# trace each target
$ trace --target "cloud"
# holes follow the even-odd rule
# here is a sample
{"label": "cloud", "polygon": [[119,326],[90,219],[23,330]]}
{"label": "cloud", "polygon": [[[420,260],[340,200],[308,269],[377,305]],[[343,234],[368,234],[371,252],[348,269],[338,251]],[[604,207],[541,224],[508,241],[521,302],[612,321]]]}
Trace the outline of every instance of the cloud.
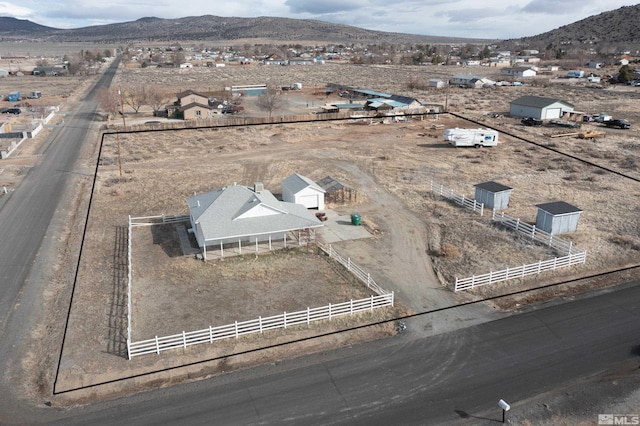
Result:
{"label": "cloud", "polygon": [[25,19],[34,16],[34,12],[31,9],[14,5],[9,3],[4,2],[0,2],[0,16],[8,16],[17,18],[21,19]]}
{"label": "cloud", "polygon": [[303,13],[316,14],[330,14],[358,9],[369,6],[369,2],[365,0],[286,0],[284,5],[288,6],[291,12],[297,14]]}

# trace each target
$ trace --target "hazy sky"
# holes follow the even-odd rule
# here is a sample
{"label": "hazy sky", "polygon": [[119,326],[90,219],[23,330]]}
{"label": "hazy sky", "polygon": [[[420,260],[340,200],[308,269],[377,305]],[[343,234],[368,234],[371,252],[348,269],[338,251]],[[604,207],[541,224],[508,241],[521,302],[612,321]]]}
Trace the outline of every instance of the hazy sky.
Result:
{"label": "hazy sky", "polygon": [[315,19],[376,30],[426,35],[504,39],[535,35],[578,21],[587,17],[635,3],[629,0],[382,0],[190,0],[185,2],[173,0],[26,0],[8,2],[0,0],[0,15],[30,20],[39,24],[59,28],[74,28],[136,20],[143,17],[173,18],[207,15],[244,17],[270,16],[303,19]]}

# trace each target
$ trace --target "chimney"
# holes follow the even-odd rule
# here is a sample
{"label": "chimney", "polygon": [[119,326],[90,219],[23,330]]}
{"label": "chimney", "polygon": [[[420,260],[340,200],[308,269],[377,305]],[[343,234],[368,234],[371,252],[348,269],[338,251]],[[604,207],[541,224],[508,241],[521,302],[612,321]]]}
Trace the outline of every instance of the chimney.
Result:
{"label": "chimney", "polygon": [[255,182],[254,185],[254,192],[257,193],[261,193],[261,192],[264,188],[264,186],[262,182]]}

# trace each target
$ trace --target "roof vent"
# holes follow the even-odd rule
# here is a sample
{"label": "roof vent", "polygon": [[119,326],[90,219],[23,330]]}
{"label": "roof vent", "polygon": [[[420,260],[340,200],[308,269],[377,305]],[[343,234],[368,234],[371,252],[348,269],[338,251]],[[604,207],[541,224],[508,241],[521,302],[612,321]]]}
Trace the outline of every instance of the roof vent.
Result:
{"label": "roof vent", "polygon": [[264,190],[264,186],[262,182],[255,182],[254,185],[254,192],[256,193],[260,193]]}

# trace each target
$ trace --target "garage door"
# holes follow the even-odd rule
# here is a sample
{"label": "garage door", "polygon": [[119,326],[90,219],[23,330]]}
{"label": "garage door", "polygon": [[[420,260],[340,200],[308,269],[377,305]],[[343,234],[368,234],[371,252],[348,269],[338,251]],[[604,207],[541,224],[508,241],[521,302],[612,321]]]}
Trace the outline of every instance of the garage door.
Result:
{"label": "garage door", "polygon": [[546,109],[545,112],[545,117],[543,118],[549,119],[553,119],[560,118],[561,114],[561,109],[559,108],[553,108],[551,109]]}
{"label": "garage door", "polygon": [[318,195],[307,195],[305,196],[299,196],[298,199],[298,203],[303,205],[307,208],[317,208],[318,206]]}

